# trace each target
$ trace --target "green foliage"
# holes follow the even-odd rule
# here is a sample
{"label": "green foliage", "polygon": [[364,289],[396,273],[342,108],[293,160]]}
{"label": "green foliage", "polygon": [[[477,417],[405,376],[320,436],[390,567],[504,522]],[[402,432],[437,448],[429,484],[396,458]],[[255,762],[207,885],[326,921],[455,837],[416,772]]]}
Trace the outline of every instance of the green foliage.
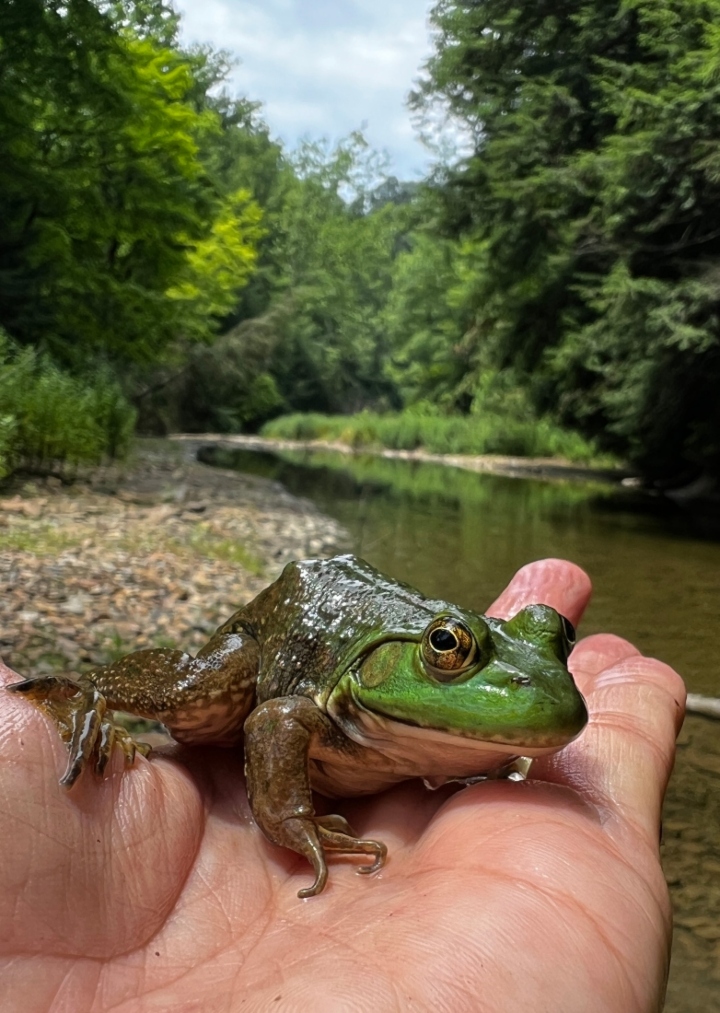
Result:
{"label": "green foliage", "polygon": [[391,271],[405,210],[390,201],[368,213],[380,167],[360,135],[354,135],[331,150],[324,144],[304,144],[294,158],[293,173],[285,176],[279,230],[276,236],[277,263],[276,298],[292,305],[292,312],[281,316],[282,330],[278,337],[279,355],[272,369],[287,406],[298,409],[320,408],[329,411],[356,410],[366,405],[393,400],[393,385],[383,374],[388,348],[382,310],[391,285]]}
{"label": "green foliage", "polygon": [[[338,413],[338,421],[294,421],[296,432],[335,434],[349,442],[454,452],[594,455],[594,441],[653,475],[686,477],[720,470],[720,0],[577,0],[528,4],[513,0],[437,0],[432,13],[436,48],[412,102],[419,115],[439,111],[462,127],[472,153],[421,185],[398,182],[357,132],[336,145],[309,140],[290,156],[272,139],[255,102],[224,92],[230,58],[207,47],[182,48],[178,16],[169,0],[4,0],[0,13],[0,323],[27,352],[3,354],[2,376],[31,377],[38,403],[21,411],[0,402],[0,468],[12,469],[19,444],[40,461],[119,453],[128,441],[128,408],[111,375],[121,376],[149,431],[256,429],[278,412]],[[94,423],[83,425],[62,407],[93,399]]]}
{"label": "green foliage", "polygon": [[[50,556],[57,557],[60,553],[69,548],[79,549],[81,544],[81,539],[76,535],[64,530],[59,530],[56,524],[43,522],[35,520],[31,527],[14,527],[3,529],[2,544],[4,549],[30,553],[36,556]],[[63,663],[67,666],[67,658]]]}
{"label": "green foliage", "polygon": [[82,464],[97,464],[107,458],[124,457],[129,449],[135,422],[135,412],[123,396],[117,383],[104,371],[83,380],[60,370],[50,359],[31,348],[17,349],[0,333],[0,473],[5,475],[20,468],[44,471],[59,469],[66,475]]}
{"label": "green foliage", "polygon": [[173,17],[160,2],[94,4],[87,0],[10,0],[0,6],[0,218],[4,222],[0,250],[0,321],[19,342],[47,347],[57,360],[77,366],[92,357],[115,361],[155,361],[178,336],[210,336],[217,316],[225,314],[250,274],[258,235],[259,210],[245,194],[226,192],[209,177],[201,151],[222,129],[221,117],[199,93],[198,82],[209,59],[201,54],[188,55],[173,47]]}
{"label": "green foliage", "polygon": [[428,114],[438,102],[465,127],[475,149],[472,156],[446,174],[443,194],[445,227],[476,251],[474,279],[465,292],[464,310],[474,321],[465,331],[466,389],[474,388],[488,371],[512,369],[542,412],[550,410],[655,474],[679,474],[694,467],[719,471],[717,390],[720,377],[717,264],[720,253],[720,44],[718,0],[583,0],[569,4],[521,4],[514,0],[487,0],[479,5],[443,0],[435,5],[436,49],[414,103]]}
{"label": "green foliage", "polygon": [[465,366],[462,345],[464,326],[461,307],[458,313],[453,303],[453,296],[459,283],[459,254],[457,244],[420,232],[412,236],[410,249],[400,253],[393,267],[392,284],[383,313],[391,354],[385,370],[396,386],[404,403],[411,404],[424,399],[431,399],[438,404],[455,406]]}
{"label": "green foliage", "polygon": [[185,364],[180,370],[169,368],[167,377],[157,373],[158,388],[146,399],[140,400],[142,428],[162,432],[178,430],[193,432],[236,432],[266,420],[282,406],[283,400],[270,369],[277,349],[277,316],[279,311],[271,311],[263,317],[245,322],[215,340],[212,344],[195,346],[187,351]]}
{"label": "green foliage", "polygon": [[304,414],[284,416],[267,423],[262,430],[263,435],[279,439],[336,441],[357,448],[369,447],[408,450],[422,449],[436,454],[497,454],[521,456],[554,456],[582,462],[599,461],[598,448],[577,434],[562,429],[547,418],[528,421],[498,414],[484,413],[477,416],[445,416],[412,411],[380,415],[365,411],[350,417]]}
{"label": "green foliage", "polygon": [[17,426],[15,418],[10,415],[0,416],[0,479],[6,476],[11,471],[11,461],[13,453],[14,438]]}
{"label": "green foliage", "polygon": [[[256,257],[256,244],[262,235],[261,222],[262,212],[247,190],[240,190],[226,197],[219,208],[208,236],[195,243],[187,241],[186,263],[176,282],[166,293],[169,297],[180,302],[189,319],[196,319],[202,328],[206,328],[208,319],[224,317],[233,310],[237,302],[237,293],[247,282],[254,268]],[[186,322],[185,333],[191,333],[191,329]]]}
{"label": "green foliage", "polygon": [[[159,432],[170,429],[234,431],[257,427],[278,410],[317,408],[334,411],[400,404],[396,383],[387,368],[391,339],[384,310],[392,285],[393,267],[409,225],[414,189],[384,177],[382,163],[357,133],[333,148],[324,142],[304,143],[291,161],[282,159],[250,112],[237,109],[243,128],[231,131],[227,141],[212,140],[208,148],[218,175],[236,182],[238,164],[253,181],[253,191],[264,203],[256,273],[224,320],[225,332],[210,345],[178,349],[178,364],[163,369],[148,384],[149,395],[141,401],[143,424]],[[233,118],[232,106],[220,104],[229,123]],[[239,159],[232,170],[228,156]]]}
{"label": "green foliage", "polygon": [[142,38],[149,38],[168,48],[177,48],[180,17],[168,0],[96,0],[96,6],[103,12],[110,16],[115,26]]}
{"label": "green foliage", "polygon": [[720,400],[717,395],[720,378],[720,347],[716,338],[720,275],[674,281],[632,276],[623,262],[619,262],[601,283],[584,287],[587,299],[597,312],[597,318],[585,327],[569,331],[563,345],[548,359],[550,367],[563,380],[561,404],[566,414],[586,422],[586,429],[602,425],[605,444],[627,452],[650,473],[661,474],[686,462],[700,462],[710,471],[720,472]]}

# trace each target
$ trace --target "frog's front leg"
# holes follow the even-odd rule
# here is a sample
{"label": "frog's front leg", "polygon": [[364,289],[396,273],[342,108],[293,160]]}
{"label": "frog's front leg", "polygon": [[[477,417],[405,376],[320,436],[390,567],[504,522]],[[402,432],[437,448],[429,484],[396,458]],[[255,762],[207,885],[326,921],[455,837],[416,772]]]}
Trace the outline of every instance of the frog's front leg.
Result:
{"label": "frog's front leg", "polygon": [[150,752],[150,746],[133,740],[125,728],[115,723],[103,696],[92,683],[85,679],[74,680],[63,676],[47,676],[6,686],[9,691],[23,694],[52,720],[68,748],[69,755],[67,767],[59,783],[68,788],[73,785],[85,766],[89,763],[101,777],[116,743],[121,747],[127,767],[133,764],[136,752],[146,755]]}
{"label": "frog's front leg", "polygon": [[23,694],[51,718],[69,749],[69,762],[61,783],[70,788],[86,765],[102,774],[116,742],[123,748],[128,763],[132,763],[136,749],[146,755],[150,747],[134,742],[127,732],[113,721],[110,711],[119,710],[163,722],[176,740],[188,743],[231,744],[241,740],[243,723],[253,704],[259,654],[256,641],[244,633],[217,633],[195,658],[179,650],[159,649],[137,651],[76,681],[62,675],[29,680],[6,687],[11,691]]}
{"label": "frog's front leg", "polygon": [[321,893],[327,881],[326,852],[374,855],[373,864],[359,868],[364,873],[374,872],[383,864],[387,848],[379,841],[356,839],[344,818],[337,815],[315,816],[309,779],[308,762],[311,745],[318,740],[327,745],[337,738],[338,732],[311,699],[301,696],[270,699],[255,709],[245,724],[245,749],[248,795],[255,820],[269,840],[305,856],[316,871],[313,885],[299,891],[297,896],[304,898]]}

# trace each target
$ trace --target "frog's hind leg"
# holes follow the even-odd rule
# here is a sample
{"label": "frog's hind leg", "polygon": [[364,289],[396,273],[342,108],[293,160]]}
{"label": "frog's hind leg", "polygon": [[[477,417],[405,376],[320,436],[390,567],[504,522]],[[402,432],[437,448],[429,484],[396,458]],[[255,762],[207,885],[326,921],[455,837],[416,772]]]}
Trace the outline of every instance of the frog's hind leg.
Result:
{"label": "frog's hind leg", "polygon": [[86,766],[90,766],[98,775],[102,776],[115,744],[121,746],[127,767],[134,762],[136,751],[146,756],[150,749],[147,745],[135,742],[126,730],[115,723],[104,696],[87,680],[74,680],[64,676],[48,676],[24,681],[5,687],[12,692],[22,694],[50,718],[68,747],[69,755],[67,767],[59,783],[70,789]]}

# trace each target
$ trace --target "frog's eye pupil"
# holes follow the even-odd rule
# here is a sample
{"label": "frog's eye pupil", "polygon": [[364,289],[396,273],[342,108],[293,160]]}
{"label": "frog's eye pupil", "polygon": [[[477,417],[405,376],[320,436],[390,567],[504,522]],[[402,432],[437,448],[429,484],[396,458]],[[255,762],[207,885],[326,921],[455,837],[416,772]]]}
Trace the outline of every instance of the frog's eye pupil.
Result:
{"label": "frog's eye pupil", "polygon": [[458,641],[456,636],[449,630],[440,628],[432,631],[429,638],[431,647],[438,652],[444,652],[457,650],[458,646]]}

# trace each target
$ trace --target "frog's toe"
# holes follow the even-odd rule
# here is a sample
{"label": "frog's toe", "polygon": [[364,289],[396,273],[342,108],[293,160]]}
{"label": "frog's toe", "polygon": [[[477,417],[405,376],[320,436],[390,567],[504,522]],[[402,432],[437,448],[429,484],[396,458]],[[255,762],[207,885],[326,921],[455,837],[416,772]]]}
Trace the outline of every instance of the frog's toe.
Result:
{"label": "frog's toe", "polygon": [[352,838],[356,836],[345,818],[337,814],[330,814],[323,816],[314,816],[315,825],[325,830],[342,834]]}
{"label": "frog's toe", "polygon": [[345,819],[341,816],[334,815],[315,818],[319,838],[324,851],[351,854],[374,855],[374,860],[371,865],[359,867],[358,871],[363,874],[374,873],[383,865],[387,855],[387,847],[381,842],[369,839],[360,839],[355,837]]}
{"label": "frog's toe", "polygon": [[68,704],[68,714],[70,725],[70,736],[66,739],[70,753],[66,770],[60,781],[62,785],[69,788],[73,785],[85,767],[89,765],[93,770],[99,768],[103,739],[107,740],[110,736],[104,734],[106,702],[103,696],[90,684],[78,685],[77,691]]}
{"label": "frog's toe", "polygon": [[361,874],[371,874],[377,872],[383,865],[387,856],[387,847],[381,842],[370,840],[359,842],[370,847],[363,853],[375,854],[375,859],[371,865],[360,866],[357,871]]}
{"label": "frog's toe", "polygon": [[300,854],[305,856],[312,866],[315,873],[315,880],[311,886],[298,891],[298,897],[303,899],[320,894],[326,885],[328,873],[319,833],[313,819],[296,817],[283,821],[283,844]]}
{"label": "frog's toe", "polygon": [[101,721],[100,732],[96,750],[97,756],[95,764],[95,771],[100,777],[104,776],[105,769],[115,746],[119,746],[123,753],[126,767],[132,766],[137,752],[146,757],[150,753],[151,747],[147,744],[135,741],[130,734],[123,726],[116,724],[112,717],[106,714]]}
{"label": "frog's toe", "polygon": [[37,705],[42,707],[50,700],[66,700],[77,693],[80,687],[76,681],[64,676],[47,676],[28,679],[20,682],[9,684],[5,687],[7,691],[24,695]]}
{"label": "frog's toe", "polygon": [[48,676],[7,686],[13,692],[23,694],[53,721],[69,751],[68,765],[59,783],[70,789],[87,765],[102,777],[115,745],[119,745],[125,755],[126,765],[132,765],[137,750],[146,756],[150,747],[134,742],[126,730],[115,724],[111,714],[107,713],[107,704],[103,695],[87,680],[76,681],[64,676]]}
{"label": "frog's toe", "polygon": [[62,738],[69,747],[72,742],[76,731],[78,709],[84,712],[87,692],[84,686],[69,677],[61,676],[46,676],[8,685],[6,688],[9,692],[21,694],[51,719]]}

